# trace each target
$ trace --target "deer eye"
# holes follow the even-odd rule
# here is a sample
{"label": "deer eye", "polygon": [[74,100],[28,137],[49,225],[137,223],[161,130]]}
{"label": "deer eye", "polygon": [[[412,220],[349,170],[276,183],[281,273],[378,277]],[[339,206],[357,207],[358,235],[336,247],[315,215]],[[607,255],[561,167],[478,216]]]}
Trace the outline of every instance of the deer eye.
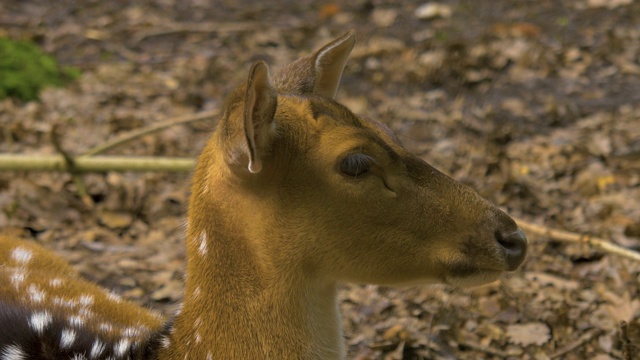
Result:
{"label": "deer eye", "polygon": [[359,153],[354,154],[350,154],[344,157],[340,162],[340,171],[345,175],[356,178],[366,174],[370,171],[374,161],[370,156]]}

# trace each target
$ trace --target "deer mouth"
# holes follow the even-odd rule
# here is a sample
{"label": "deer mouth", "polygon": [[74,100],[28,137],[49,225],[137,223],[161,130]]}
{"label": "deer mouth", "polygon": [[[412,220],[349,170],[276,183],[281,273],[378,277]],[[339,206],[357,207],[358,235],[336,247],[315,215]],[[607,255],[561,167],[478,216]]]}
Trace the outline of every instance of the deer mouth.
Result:
{"label": "deer mouth", "polygon": [[505,267],[494,267],[489,264],[483,264],[475,263],[472,261],[460,261],[453,263],[446,264],[446,271],[443,275],[443,283],[463,288],[481,285],[492,282],[500,278],[507,270]]}
{"label": "deer mouth", "polygon": [[477,269],[475,273],[464,275],[450,274],[444,276],[444,281],[446,284],[461,288],[465,288],[470,287],[477,286],[493,282],[500,278],[503,275],[504,271],[494,270],[481,270]]}

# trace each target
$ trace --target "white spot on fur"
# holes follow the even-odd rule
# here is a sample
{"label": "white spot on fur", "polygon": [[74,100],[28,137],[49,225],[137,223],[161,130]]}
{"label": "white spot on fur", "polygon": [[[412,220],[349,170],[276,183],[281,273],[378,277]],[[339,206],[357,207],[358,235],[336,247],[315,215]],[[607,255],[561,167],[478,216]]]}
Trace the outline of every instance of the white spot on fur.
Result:
{"label": "white spot on fur", "polygon": [[93,304],[94,300],[93,296],[92,295],[84,294],[86,295],[82,295],[79,299],[79,303],[84,306],[89,306]]}
{"label": "white spot on fur", "polygon": [[70,316],[67,320],[69,324],[70,325],[76,327],[81,327],[84,323],[85,320],[82,317],[78,316]]}
{"label": "white spot on fur", "polygon": [[43,302],[46,296],[45,292],[40,289],[35,285],[31,284],[27,290],[29,294],[30,300],[34,303],[39,303]]}
{"label": "white spot on fur", "polygon": [[112,332],[113,330],[113,326],[111,324],[107,323],[102,323],[99,325],[99,329],[104,332]]}
{"label": "white spot on fur", "polygon": [[17,247],[12,251],[11,256],[11,258],[18,263],[22,265],[26,264],[30,261],[33,256],[33,254],[31,250],[21,247]]}
{"label": "white spot on fur", "polygon": [[122,356],[129,350],[130,344],[130,340],[125,338],[119,341],[114,347],[114,351],[118,356]]}
{"label": "white spot on fur", "polygon": [[126,327],[122,332],[122,336],[131,338],[134,337],[138,337],[140,334],[139,330],[133,327]]}
{"label": "white spot on fur", "polygon": [[195,335],[195,343],[198,344],[202,341],[202,340],[201,336],[199,332],[196,332]]}
{"label": "white spot on fur", "polygon": [[76,334],[75,330],[71,329],[63,329],[61,333],[60,347],[64,349],[65,348],[69,348],[74,343],[76,338]]}
{"label": "white spot on fur", "polygon": [[78,303],[73,299],[67,299],[60,297],[56,297],[53,299],[53,303],[60,306],[69,308],[73,308],[78,306]]}
{"label": "white spot on fur", "polygon": [[94,315],[94,313],[90,310],[87,308],[82,308],[78,310],[78,315],[83,317],[86,318],[92,318]]}
{"label": "white spot on fur", "polygon": [[212,355],[210,351],[208,351],[207,354],[206,360],[211,360],[213,359]]}
{"label": "white spot on fur", "polygon": [[70,359],[72,360],[87,360],[87,358],[83,355],[85,354],[76,354],[78,353],[74,354],[73,358]]}
{"label": "white spot on fur", "polygon": [[193,293],[193,298],[196,299],[200,296],[201,292],[201,287],[199,286],[197,286]]}
{"label": "white spot on fur", "polygon": [[61,286],[63,282],[63,280],[59,278],[54,278],[49,281],[49,285],[54,288]]}
{"label": "white spot on fur", "polygon": [[24,282],[26,275],[26,273],[24,269],[16,269],[13,273],[10,278],[11,283],[17,288],[19,286]]}
{"label": "white spot on fur", "polygon": [[163,320],[164,318],[164,316],[157,310],[154,309],[150,311],[154,318],[156,318],[158,320]]}
{"label": "white spot on fur", "polygon": [[121,301],[122,299],[119,295],[114,293],[110,291],[106,291],[106,295],[108,299],[117,303]]}
{"label": "white spot on fur", "polygon": [[105,349],[105,344],[98,339],[96,339],[92,346],[90,353],[90,357],[94,359],[98,357],[102,354]]}
{"label": "white spot on fur", "polygon": [[199,241],[200,241],[199,247],[198,250],[200,254],[200,255],[204,256],[207,254],[208,250],[207,236],[205,231],[204,230],[201,234]]}
{"label": "white spot on fur", "polygon": [[29,324],[34,331],[39,335],[43,333],[45,328],[52,322],[52,317],[48,312],[45,311],[41,312],[37,312],[32,314],[29,320]]}
{"label": "white spot on fur", "polygon": [[202,318],[199,316],[198,316],[195,321],[194,324],[194,329],[199,329],[202,324]]}
{"label": "white spot on fur", "polygon": [[9,345],[5,347],[4,347],[0,353],[0,359],[3,360],[27,360],[26,354],[19,346],[15,345]]}
{"label": "white spot on fur", "polygon": [[164,348],[168,348],[170,346],[171,342],[169,337],[163,336],[161,339],[161,346]]}

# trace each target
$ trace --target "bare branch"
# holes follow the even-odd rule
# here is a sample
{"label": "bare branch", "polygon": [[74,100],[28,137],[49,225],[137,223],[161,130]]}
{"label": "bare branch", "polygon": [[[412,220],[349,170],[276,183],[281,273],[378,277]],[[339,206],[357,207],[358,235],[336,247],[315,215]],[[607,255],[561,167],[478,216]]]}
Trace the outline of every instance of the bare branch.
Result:
{"label": "bare branch", "polygon": [[640,262],[640,253],[625,248],[615,244],[609,240],[571,232],[549,228],[544,226],[538,225],[519,219],[515,219],[517,223],[526,233],[533,234],[540,236],[544,236],[557,241],[578,243],[582,244],[586,244],[604,251],[610,253],[628,258]]}
{"label": "bare branch", "polygon": [[59,137],[60,124],[54,124],[51,130],[51,140],[53,145],[57,152],[61,154],[65,162],[65,166],[68,170],[71,175],[76,187],[78,194],[84,203],[87,207],[91,208],[95,205],[92,199],[88,194],[83,179],[79,176],[76,170],[74,158],[62,147]]}
{"label": "bare branch", "polygon": [[239,32],[257,30],[260,26],[260,22],[233,22],[225,23],[217,22],[215,23],[202,23],[198,24],[174,23],[164,24],[165,29],[144,32],[133,38],[133,43],[136,44],[148,38],[152,37],[161,36],[179,33],[220,33]]}
{"label": "bare branch", "polygon": [[161,122],[139,129],[128,132],[95,147],[84,153],[83,156],[91,156],[103,153],[113,148],[140,137],[154,133],[176,125],[185,124],[206,119],[215,117],[218,113],[217,109],[216,110],[208,111],[171,118]]}
{"label": "bare branch", "polygon": [[[73,159],[74,163],[74,171],[78,173],[116,171],[132,171],[136,172],[153,171],[178,172],[188,172],[192,170],[195,163],[195,159],[183,158],[153,157],[116,157],[99,156],[93,157],[81,156]],[[63,156],[49,155],[22,155],[0,154],[0,171],[58,171],[62,172],[70,170]]]}

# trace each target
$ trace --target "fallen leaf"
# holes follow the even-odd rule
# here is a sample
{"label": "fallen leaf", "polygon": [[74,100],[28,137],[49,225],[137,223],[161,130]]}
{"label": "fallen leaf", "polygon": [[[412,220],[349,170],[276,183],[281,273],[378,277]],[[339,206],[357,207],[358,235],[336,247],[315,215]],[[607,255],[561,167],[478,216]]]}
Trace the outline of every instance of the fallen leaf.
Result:
{"label": "fallen leaf", "polygon": [[442,18],[450,18],[452,14],[452,8],[448,5],[436,3],[427,3],[420,6],[415,10],[414,14],[417,18],[422,19],[431,19],[439,17]]}
{"label": "fallen leaf", "polygon": [[545,323],[537,322],[531,322],[533,323],[508,325],[507,329],[507,333],[509,340],[511,343],[524,346],[535,345],[541,346],[550,340],[551,336],[549,327]]}
{"label": "fallen leaf", "polygon": [[111,229],[125,228],[131,225],[133,221],[133,217],[130,213],[114,211],[106,210],[102,210],[98,212],[98,218],[101,223]]}
{"label": "fallen leaf", "polygon": [[332,17],[336,15],[341,12],[340,6],[334,3],[324,4],[320,9],[319,14],[320,19],[327,19]]}

